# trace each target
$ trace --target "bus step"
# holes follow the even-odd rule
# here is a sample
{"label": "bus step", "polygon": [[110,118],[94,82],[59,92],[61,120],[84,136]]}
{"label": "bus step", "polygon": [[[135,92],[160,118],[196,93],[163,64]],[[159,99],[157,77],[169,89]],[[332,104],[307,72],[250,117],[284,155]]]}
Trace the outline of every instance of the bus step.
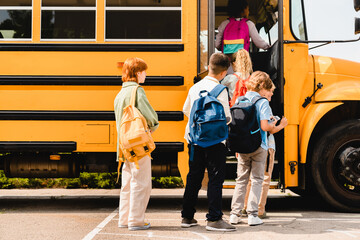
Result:
{"label": "bus step", "polygon": [[225,179],[233,179],[233,180],[238,176],[236,175],[237,169],[237,159],[235,157],[229,156],[228,156],[226,160],[226,168]]}
{"label": "bus step", "polygon": [[235,180],[228,180],[228,179],[224,181],[223,186],[224,189],[234,189],[235,187]]}
{"label": "bus step", "polygon": [[[228,189],[234,189],[235,187],[235,182],[236,181],[232,180],[226,179],[228,180],[225,180],[223,184],[223,188]],[[277,181],[271,181],[270,184],[270,189],[278,189],[279,187],[279,185]]]}
{"label": "bus step", "polygon": [[279,186],[279,182],[277,181],[271,181],[270,184],[270,189],[279,189],[280,187]]}

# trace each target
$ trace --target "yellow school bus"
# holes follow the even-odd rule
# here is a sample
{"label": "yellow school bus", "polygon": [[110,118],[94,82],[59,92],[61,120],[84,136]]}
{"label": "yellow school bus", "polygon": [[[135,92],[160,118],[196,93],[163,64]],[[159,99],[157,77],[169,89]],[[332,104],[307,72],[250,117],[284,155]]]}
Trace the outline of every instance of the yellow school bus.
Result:
{"label": "yellow school bus", "polygon": [[[143,86],[150,101],[159,116],[160,127],[154,134],[157,148],[153,155],[153,176],[181,175],[185,179],[188,169],[187,145],[183,137],[187,119],[182,112],[182,107],[189,89],[197,79],[206,74],[209,56],[215,51],[214,42],[217,27],[227,16],[227,0],[72,0],[1,0],[0,5],[0,52],[2,59],[0,66],[0,166],[9,177],[75,177],[82,171],[115,171],[116,131],[113,109],[113,100],[121,88],[121,65],[126,58],[136,56],[144,59],[149,65],[146,82]],[[250,52],[255,70],[267,71],[277,87],[271,103],[274,114],[287,116],[289,124],[282,133],[276,134],[276,170],[273,174],[283,189],[288,188],[300,194],[316,193],[337,209],[348,211],[360,211],[360,84],[360,63],[309,54],[309,43],[326,44],[333,41],[320,41],[308,38],[305,5],[303,0],[248,0],[250,8],[250,18],[273,46],[266,51],[260,51],[252,44]],[[236,162],[229,162],[227,170],[228,178],[234,178]],[[360,8],[358,2],[354,1],[356,11]]]}
{"label": "yellow school bus", "polygon": [[0,50],[2,58],[0,68],[0,149],[3,154],[1,165],[7,175],[13,177],[64,177],[77,176],[80,171],[116,171],[115,155],[116,147],[116,129],[113,104],[115,96],[121,90],[121,64],[129,57],[140,57],[148,63],[148,76],[143,86],[151,103],[158,114],[161,125],[160,129],[153,134],[158,147],[153,155],[153,176],[179,175],[178,158],[185,159],[183,132],[185,123],[182,107],[188,89],[197,73],[197,40],[196,29],[189,26],[196,26],[197,3],[193,1],[169,0],[156,1],[150,0],[137,1],[97,0],[1,0],[0,5]]}

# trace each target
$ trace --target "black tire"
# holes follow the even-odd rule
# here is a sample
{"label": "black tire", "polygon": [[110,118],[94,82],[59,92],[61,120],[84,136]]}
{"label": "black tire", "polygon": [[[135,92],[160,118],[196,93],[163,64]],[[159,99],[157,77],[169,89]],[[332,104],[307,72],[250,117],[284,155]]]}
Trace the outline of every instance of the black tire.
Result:
{"label": "black tire", "polygon": [[303,197],[314,197],[314,192],[309,189],[310,188],[303,189],[291,187],[288,189],[290,190],[296,194],[297,194]]}
{"label": "black tire", "polygon": [[[344,177],[344,168],[340,160],[340,155],[345,149],[349,149],[351,147],[360,148],[360,120],[349,120],[338,125],[330,129],[319,139],[313,152],[311,166],[311,170],[315,185],[318,192],[323,199],[338,210],[349,212],[360,212],[360,185],[355,184]],[[356,168],[352,169],[360,174],[360,169]],[[360,159],[357,159],[357,166],[360,166]]]}

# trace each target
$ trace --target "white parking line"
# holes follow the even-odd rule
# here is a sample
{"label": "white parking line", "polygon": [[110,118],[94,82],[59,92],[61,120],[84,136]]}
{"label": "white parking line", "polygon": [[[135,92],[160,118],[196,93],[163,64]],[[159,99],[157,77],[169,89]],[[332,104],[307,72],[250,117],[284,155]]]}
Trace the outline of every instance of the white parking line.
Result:
{"label": "white parking line", "polygon": [[106,218],[96,227],[81,240],[90,240],[94,238],[111,220],[117,215],[119,210],[117,208]]}
{"label": "white parking line", "polygon": [[[148,221],[177,221],[181,222],[181,218],[180,217],[175,219],[171,218],[157,218],[145,219]],[[207,219],[196,219],[199,221],[204,221]],[[113,218],[115,219],[111,219],[114,221],[120,220],[117,218]]]}
{"label": "white parking line", "polygon": [[[159,235],[155,235],[151,232],[146,233],[148,234],[130,234],[112,233],[97,233],[100,235],[109,235],[120,236],[137,237],[142,237],[153,238],[160,239],[158,238],[170,239],[187,240],[203,240],[201,239],[190,238],[180,237],[165,236]],[[208,239],[207,237],[206,239]]]}
{"label": "white parking line", "polygon": [[356,219],[352,218],[354,219],[348,218],[349,219],[343,218],[297,218],[298,221],[341,221],[352,222],[356,222],[354,223],[360,222],[360,218]]}
{"label": "white parking line", "polygon": [[210,240],[211,239],[206,236],[200,233],[191,231],[191,233],[196,234],[194,235],[199,235],[201,237],[206,240]]}
{"label": "white parking line", "polygon": [[331,232],[336,232],[341,233],[354,238],[357,238],[357,236],[353,234],[351,234],[351,232],[360,233],[359,231],[351,231],[341,230],[327,229],[329,230],[325,230]]}

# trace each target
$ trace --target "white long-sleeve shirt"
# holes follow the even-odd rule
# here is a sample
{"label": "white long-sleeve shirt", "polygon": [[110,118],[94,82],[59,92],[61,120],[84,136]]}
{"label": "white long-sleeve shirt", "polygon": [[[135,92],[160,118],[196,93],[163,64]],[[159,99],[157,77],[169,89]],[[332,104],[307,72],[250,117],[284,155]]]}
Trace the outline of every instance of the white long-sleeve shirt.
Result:
{"label": "white long-sleeve shirt", "polygon": [[[183,108],[183,113],[189,118],[194,101],[201,97],[199,95],[200,91],[205,90],[209,92],[214,89],[219,82],[218,80],[212,77],[208,76],[206,76],[206,77],[191,87],[188,94],[185,102]],[[218,96],[217,98],[220,102],[223,105],[228,125],[231,121],[231,117],[229,104],[228,97],[228,93],[226,89],[224,89]],[[189,131],[190,133],[189,124],[189,120],[188,120],[185,131],[185,136],[183,137],[187,140],[188,144],[190,142]]]}
{"label": "white long-sleeve shirt", "polygon": [[[258,33],[257,28],[256,30],[255,24],[251,21],[249,20],[245,23],[247,23],[249,30],[249,35],[252,40],[257,47],[262,49],[266,49],[270,47],[270,45],[263,40]],[[218,28],[218,34],[216,35],[215,46],[219,51],[222,51],[221,47],[222,45],[223,35],[225,28],[230,21],[227,19],[220,24]],[[240,18],[236,18],[237,21],[240,21]]]}

